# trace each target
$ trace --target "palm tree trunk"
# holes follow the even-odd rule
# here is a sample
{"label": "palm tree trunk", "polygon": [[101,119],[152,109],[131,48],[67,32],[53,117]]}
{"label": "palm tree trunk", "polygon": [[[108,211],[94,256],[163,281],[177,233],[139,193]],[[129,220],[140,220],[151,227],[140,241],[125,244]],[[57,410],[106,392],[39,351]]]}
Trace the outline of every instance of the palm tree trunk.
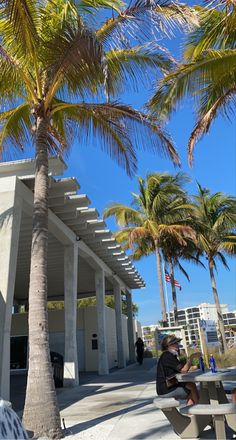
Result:
{"label": "palm tree trunk", "polygon": [[224,325],[223,321],[223,317],[219,300],[218,292],[217,291],[214,273],[214,262],[212,258],[208,256],[208,262],[210,275],[212,288],[214,299],[216,306],[217,314],[218,318],[219,332],[220,330],[222,348],[223,352],[228,350],[226,349],[228,349],[226,341]]}
{"label": "palm tree trunk", "polygon": [[157,269],[158,279],[159,289],[161,304],[162,316],[163,326],[166,326],[167,324],[167,319],[166,306],[164,293],[163,282],[162,274],[161,261],[161,257],[160,250],[156,241],[155,242],[155,247],[156,257]]}
{"label": "palm tree trunk", "polygon": [[170,269],[171,285],[172,291],[173,309],[175,325],[177,326],[179,325],[178,321],[178,317],[177,300],[176,289],[174,281],[174,266],[172,260],[170,260]]}
{"label": "palm tree trunk", "polygon": [[46,140],[48,121],[43,117],[37,117],[36,132],[36,165],[34,195],[33,226],[32,237],[30,277],[29,296],[29,365],[27,381],[26,399],[23,418],[26,429],[34,432],[34,436],[46,436],[51,439],[63,437],[60,425],[60,418],[55,389],[50,358],[48,328],[47,299],[47,262],[48,240],[48,154]]}

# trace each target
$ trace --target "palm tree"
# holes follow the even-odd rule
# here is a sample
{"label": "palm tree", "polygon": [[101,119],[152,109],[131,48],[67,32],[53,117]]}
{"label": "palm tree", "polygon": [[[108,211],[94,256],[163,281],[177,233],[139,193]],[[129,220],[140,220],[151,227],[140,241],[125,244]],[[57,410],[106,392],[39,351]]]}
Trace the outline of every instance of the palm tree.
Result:
{"label": "palm tree", "polygon": [[216,305],[219,329],[221,336],[222,347],[224,351],[227,350],[223,319],[215,278],[216,260],[219,259],[227,269],[228,267],[225,255],[232,256],[236,254],[236,236],[235,232],[236,222],[236,198],[223,194],[225,193],[218,192],[211,195],[208,190],[198,185],[198,195],[194,196],[193,212],[194,214],[192,226],[196,232],[198,245],[202,252],[207,258],[213,296]]}
{"label": "palm tree", "polygon": [[191,212],[192,212],[191,208],[189,204],[185,210],[186,217],[181,227],[179,237],[167,235],[163,237],[161,245],[163,257],[165,262],[165,267],[169,264],[170,272],[169,270],[172,294],[173,308],[174,319],[175,325],[179,325],[178,319],[177,295],[176,290],[175,276],[174,272],[176,266],[184,275],[189,282],[190,280],[188,274],[184,268],[181,260],[189,261],[192,263],[199,264],[205,267],[199,258],[200,250],[197,245],[196,236],[194,229],[189,225]]}
{"label": "palm tree", "polygon": [[132,194],[133,198],[131,206],[127,206],[120,203],[112,203],[104,210],[104,218],[114,216],[118,225],[123,228],[114,234],[118,242],[122,243],[124,248],[132,250],[132,258],[136,260],[155,252],[156,259],[159,289],[163,323],[167,322],[166,308],[163,284],[162,273],[161,245],[163,237],[167,235],[175,236],[177,240],[182,240],[182,230],[185,228],[179,224],[182,217],[186,203],[184,197],[184,191],[181,186],[189,179],[182,173],[178,173],[174,176],[166,173],[157,173],[148,175],[146,179],[138,178],[139,190],[139,194]]}
{"label": "palm tree", "polygon": [[196,142],[203,135],[208,132],[213,122],[219,114],[229,118],[233,117],[235,110],[236,78],[236,8],[235,1],[231,0],[228,1],[209,1],[209,7],[204,8],[200,7],[196,7],[196,11],[198,15],[199,22],[194,31],[189,34],[185,48],[184,61],[172,72],[166,75],[158,84],[157,89],[149,104],[152,113],[164,119],[176,109],[179,102],[187,96],[194,97],[197,102],[197,107],[196,124],[190,136],[188,147],[189,164],[193,163],[193,153]]}
{"label": "palm tree", "polygon": [[[143,68],[158,67],[166,71],[173,62],[161,48],[145,44],[150,41],[150,22],[154,35],[160,23],[165,30],[176,23],[182,27],[187,21],[186,15],[188,8],[169,3],[157,4],[139,1],[124,10],[119,0],[86,0],[79,3],[72,0],[43,1],[25,0],[3,0],[0,5],[0,69],[1,73],[0,92],[3,109],[0,114],[0,150],[2,155],[10,145],[22,150],[31,141],[35,148],[35,179],[29,298],[29,365],[24,413],[24,424],[37,436],[61,437],[60,421],[53,380],[49,353],[47,313],[46,309],[47,293],[48,202],[48,155],[54,153],[61,154],[71,143],[74,135],[78,134],[80,140],[85,142],[90,133],[102,139],[102,146],[130,175],[134,172],[136,164],[136,147],[140,145],[145,148],[148,135],[151,148],[160,147],[174,162],[179,163],[178,156],[168,135],[161,129],[156,120],[127,106],[110,101],[110,97],[115,97],[127,77],[136,84]],[[94,26],[94,14],[102,8],[112,9],[111,18],[96,30]],[[106,102],[99,103],[105,88]],[[142,15],[147,19],[141,20]]]}

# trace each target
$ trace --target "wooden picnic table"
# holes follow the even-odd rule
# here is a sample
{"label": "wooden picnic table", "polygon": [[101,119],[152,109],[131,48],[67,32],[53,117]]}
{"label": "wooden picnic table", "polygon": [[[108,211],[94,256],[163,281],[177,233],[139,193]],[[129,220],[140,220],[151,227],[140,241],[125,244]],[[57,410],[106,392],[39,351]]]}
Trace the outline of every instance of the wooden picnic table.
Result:
{"label": "wooden picnic table", "polygon": [[[216,373],[212,373],[211,370],[206,370],[204,373],[199,370],[194,371],[183,374],[177,374],[177,378],[179,382],[200,382],[200,396],[199,405],[205,405],[200,408],[205,409],[204,414],[213,414],[213,409],[217,410],[216,407],[217,405],[229,403],[223,385],[223,381],[231,381],[236,382],[236,372],[236,368],[224,368],[218,369]],[[235,431],[236,431],[236,414],[227,414],[225,411],[225,418],[229,427]],[[222,431],[225,429],[224,424],[224,417],[222,417],[220,428]]]}

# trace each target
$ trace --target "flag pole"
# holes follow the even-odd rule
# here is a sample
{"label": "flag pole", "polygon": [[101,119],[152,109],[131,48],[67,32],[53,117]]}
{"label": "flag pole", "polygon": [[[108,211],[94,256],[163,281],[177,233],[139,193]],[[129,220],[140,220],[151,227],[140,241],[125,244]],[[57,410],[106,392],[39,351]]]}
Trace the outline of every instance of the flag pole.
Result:
{"label": "flag pole", "polygon": [[163,273],[164,285],[165,295],[167,308],[168,314],[168,319],[169,327],[171,327],[170,314],[169,306],[168,295],[167,286],[165,276],[165,264],[163,261],[162,266]]}

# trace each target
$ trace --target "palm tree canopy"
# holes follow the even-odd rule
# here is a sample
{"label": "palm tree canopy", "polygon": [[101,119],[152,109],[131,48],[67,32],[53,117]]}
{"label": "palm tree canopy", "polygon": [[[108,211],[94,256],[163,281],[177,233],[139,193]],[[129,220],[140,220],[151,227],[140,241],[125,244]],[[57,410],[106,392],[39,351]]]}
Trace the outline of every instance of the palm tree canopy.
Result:
{"label": "palm tree canopy", "polygon": [[231,256],[236,255],[236,234],[235,230],[236,226],[236,198],[219,192],[212,194],[206,189],[198,185],[199,195],[194,196],[193,213],[194,213],[193,226],[196,232],[199,245],[201,250],[209,257],[215,259],[216,257],[220,259],[223,264],[227,267],[227,263],[225,258],[225,254]]}
{"label": "palm tree canopy", "polygon": [[[163,72],[168,72],[174,62],[165,49],[156,44],[150,44],[150,30],[152,26],[152,41],[155,43],[157,33],[162,34],[175,25],[182,28],[195,17],[191,9],[171,2],[156,1],[151,4],[144,1],[133,1],[128,8],[119,0],[83,0],[79,2],[71,0],[60,0],[55,3],[45,0],[5,0],[0,4],[0,34],[1,38],[0,53],[0,65],[1,73],[0,92],[3,111],[0,114],[0,152],[2,156],[12,146],[23,149],[34,137],[36,115],[47,115],[49,128],[46,141],[50,152],[62,153],[65,147],[69,147],[75,134],[83,143],[92,134],[98,141],[102,136],[104,149],[131,174],[135,171],[136,161],[135,148],[139,146],[156,150],[158,148],[179,165],[179,159],[170,137],[160,126],[156,118],[149,118],[146,114],[114,101],[110,101],[110,97],[114,98],[128,84],[137,87],[138,82],[144,80],[144,72],[153,67]],[[110,18],[100,26],[95,26],[97,16],[104,7],[110,12]],[[73,98],[68,102],[68,96]]]}
{"label": "palm tree canopy", "polygon": [[159,81],[156,91],[149,104],[153,114],[158,115],[163,119],[167,118],[177,107],[179,102],[186,96],[192,97],[196,100],[197,106],[197,121],[195,127],[190,136],[188,148],[189,161],[192,165],[193,157],[193,152],[196,142],[203,134],[208,132],[213,121],[220,113],[229,118],[234,114],[235,110],[236,76],[236,13],[235,2],[227,2],[227,8],[224,2],[209,2],[210,6],[207,8],[196,7],[199,21],[194,31],[189,33],[185,47],[184,55],[185,61],[172,72]]}
{"label": "palm tree canopy", "polygon": [[133,198],[130,206],[124,205],[120,203],[112,203],[104,210],[104,218],[114,216],[117,223],[122,229],[114,234],[118,242],[122,243],[124,249],[132,249],[133,253],[131,258],[138,259],[153,252],[155,248],[155,241],[160,242],[166,235],[174,237],[179,242],[184,242],[184,230],[187,237],[191,228],[185,225],[186,219],[189,214],[190,205],[188,203],[186,195],[182,186],[188,179],[186,175],[182,173],[178,173],[174,176],[166,173],[153,173],[146,176],[146,179],[138,178],[139,194],[132,193]]}

